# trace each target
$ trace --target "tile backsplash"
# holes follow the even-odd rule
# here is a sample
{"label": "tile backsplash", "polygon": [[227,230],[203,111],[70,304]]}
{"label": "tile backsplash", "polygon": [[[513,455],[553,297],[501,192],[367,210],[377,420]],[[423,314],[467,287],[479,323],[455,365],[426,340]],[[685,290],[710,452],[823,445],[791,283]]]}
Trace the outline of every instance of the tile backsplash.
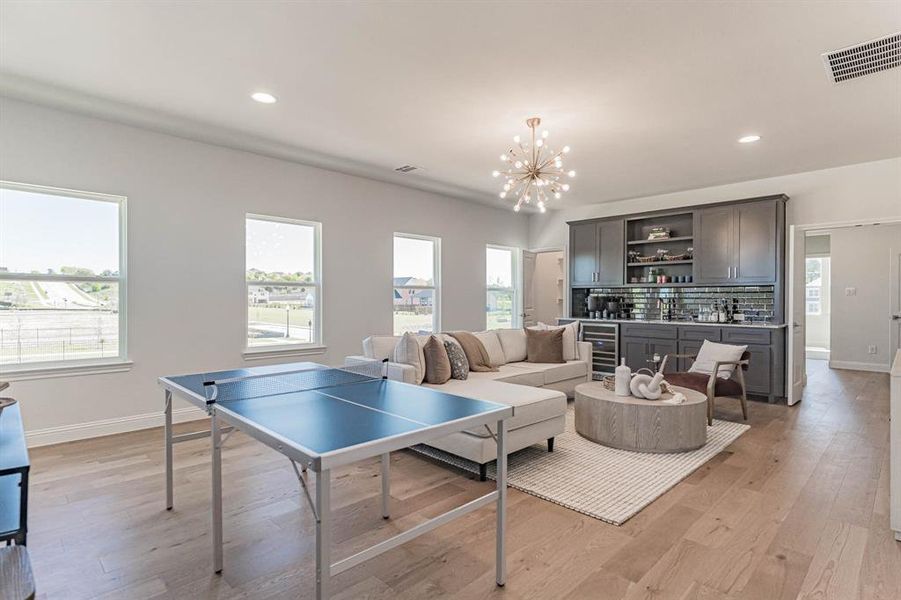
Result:
{"label": "tile backsplash", "polygon": [[770,285],[752,286],[707,286],[700,285],[680,287],[647,287],[572,289],[572,317],[587,318],[587,296],[592,295],[607,299],[614,298],[618,300],[620,317],[641,320],[657,320],[665,318],[666,307],[661,310],[658,306],[658,301],[669,303],[675,302],[673,313],[673,320],[682,320],[702,318],[713,304],[725,299],[730,307],[735,303],[744,314],[746,321],[757,323],[774,323],[776,316],[774,286]]}

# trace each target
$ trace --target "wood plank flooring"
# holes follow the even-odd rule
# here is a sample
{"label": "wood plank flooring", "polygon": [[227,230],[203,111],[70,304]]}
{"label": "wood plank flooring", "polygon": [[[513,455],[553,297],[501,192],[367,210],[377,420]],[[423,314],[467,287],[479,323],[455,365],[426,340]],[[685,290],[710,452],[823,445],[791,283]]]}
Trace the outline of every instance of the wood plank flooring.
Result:
{"label": "wood plank flooring", "polygon": [[[795,407],[750,403],[751,431],[621,527],[612,526],[516,491],[509,492],[508,585],[501,590],[494,585],[494,509],[484,508],[335,578],[336,598],[405,599],[422,598],[758,600],[794,599],[891,600],[901,599],[901,543],[895,542],[888,527],[888,375],[828,370],[822,361],[811,361],[805,399]],[[286,459],[237,433],[224,449],[225,572],[214,576],[210,569],[208,440],[197,440],[176,446],[175,510],[165,511],[162,432],[157,429],[33,450],[29,545],[40,598],[160,598],[309,598],[312,594],[312,518]],[[378,465],[375,460],[344,469],[333,475],[335,558],[342,557],[486,492],[491,486],[405,451],[392,455],[392,521],[380,519]],[[718,417],[739,420],[738,402],[722,401]]]}

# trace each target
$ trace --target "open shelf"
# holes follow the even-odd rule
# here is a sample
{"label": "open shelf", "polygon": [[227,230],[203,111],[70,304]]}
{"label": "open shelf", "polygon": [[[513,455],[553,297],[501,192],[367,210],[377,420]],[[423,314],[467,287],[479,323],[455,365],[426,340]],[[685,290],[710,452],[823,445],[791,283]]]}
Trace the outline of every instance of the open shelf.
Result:
{"label": "open shelf", "polygon": [[627,263],[627,267],[658,267],[666,265],[692,264],[694,259],[685,259],[683,260],[660,261],[648,262],[637,262]]}
{"label": "open shelf", "polygon": [[692,241],[694,236],[676,236],[678,237],[673,237],[662,239],[646,240],[648,239],[631,240],[626,243],[629,245],[658,244],[660,243],[679,242]]}

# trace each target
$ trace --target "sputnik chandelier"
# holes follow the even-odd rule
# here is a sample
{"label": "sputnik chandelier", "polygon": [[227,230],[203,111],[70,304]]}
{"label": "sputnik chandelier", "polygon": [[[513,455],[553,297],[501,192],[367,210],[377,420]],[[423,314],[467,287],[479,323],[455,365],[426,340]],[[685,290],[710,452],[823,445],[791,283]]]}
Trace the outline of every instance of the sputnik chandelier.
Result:
{"label": "sputnik chandelier", "polygon": [[500,160],[506,165],[503,171],[496,170],[491,174],[495,177],[503,177],[505,182],[499,195],[502,199],[512,196],[516,201],[514,211],[519,212],[524,204],[531,204],[533,199],[541,213],[545,212],[547,202],[550,196],[560,200],[563,193],[570,189],[569,184],[560,182],[563,177],[575,177],[575,170],[564,171],[562,156],[570,151],[569,146],[564,146],[560,152],[549,149],[546,143],[549,134],[547,130],[542,131],[541,136],[536,139],[536,129],[540,124],[540,118],[535,117],[525,120],[531,131],[531,146],[524,146],[519,135],[513,137],[514,146],[500,156]]}

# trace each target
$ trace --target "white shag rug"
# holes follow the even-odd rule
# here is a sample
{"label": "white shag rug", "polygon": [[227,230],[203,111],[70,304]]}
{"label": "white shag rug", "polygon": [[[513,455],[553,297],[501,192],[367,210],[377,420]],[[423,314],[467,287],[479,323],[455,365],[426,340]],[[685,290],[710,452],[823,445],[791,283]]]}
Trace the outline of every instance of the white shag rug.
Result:
{"label": "white shag rug", "polygon": [[[510,487],[615,525],[621,525],[724,449],[748,429],[748,425],[715,419],[707,431],[708,444],[697,450],[682,453],[660,454],[641,453],[610,448],[587,440],[575,432],[573,407],[571,403],[567,412],[565,432],[555,438],[554,452],[548,453],[545,444],[538,444],[508,455],[508,483]],[[411,448],[425,455],[473,473],[478,473],[478,464],[425,445]],[[496,470],[493,462],[488,465],[488,477],[494,480]]]}

